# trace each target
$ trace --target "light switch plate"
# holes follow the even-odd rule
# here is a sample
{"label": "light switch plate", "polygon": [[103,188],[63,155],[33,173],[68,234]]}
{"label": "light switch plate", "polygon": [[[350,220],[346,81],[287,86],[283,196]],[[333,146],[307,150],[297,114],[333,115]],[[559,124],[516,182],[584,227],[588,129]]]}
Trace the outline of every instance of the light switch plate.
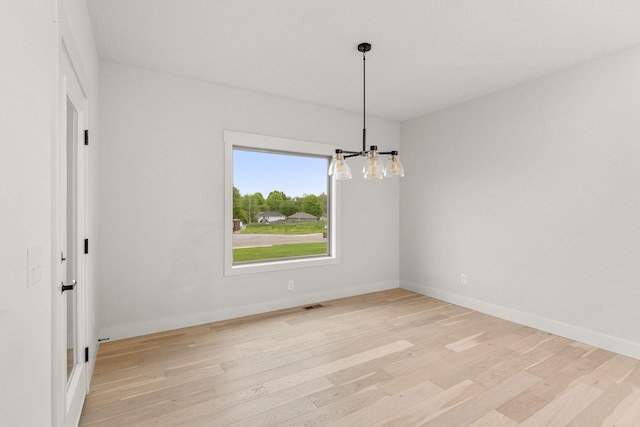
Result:
{"label": "light switch plate", "polygon": [[27,275],[28,279],[27,283],[27,287],[31,287],[37,283],[41,280],[42,260],[42,251],[40,246],[35,246],[27,249]]}

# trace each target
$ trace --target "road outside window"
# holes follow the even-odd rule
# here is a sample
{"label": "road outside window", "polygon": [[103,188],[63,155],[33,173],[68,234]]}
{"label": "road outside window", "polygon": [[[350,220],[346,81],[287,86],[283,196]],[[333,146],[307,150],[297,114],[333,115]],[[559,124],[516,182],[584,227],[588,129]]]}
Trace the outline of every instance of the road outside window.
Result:
{"label": "road outside window", "polygon": [[327,158],[323,157],[274,152],[256,151],[244,148],[233,148],[233,211],[234,227],[233,238],[233,263],[238,263],[302,257],[324,256],[328,255],[328,199]]}

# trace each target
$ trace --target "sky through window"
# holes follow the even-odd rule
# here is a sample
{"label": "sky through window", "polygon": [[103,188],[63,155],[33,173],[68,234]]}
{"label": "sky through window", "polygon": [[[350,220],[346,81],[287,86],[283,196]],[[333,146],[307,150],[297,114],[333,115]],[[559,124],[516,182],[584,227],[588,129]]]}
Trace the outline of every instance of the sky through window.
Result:
{"label": "sky through window", "polygon": [[304,194],[311,194],[318,195],[327,192],[327,174],[328,160],[325,158],[241,150],[236,148],[233,152],[233,185],[239,190],[242,195],[260,192],[266,198],[272,190],[281,191],[290,197],[300,197]]}

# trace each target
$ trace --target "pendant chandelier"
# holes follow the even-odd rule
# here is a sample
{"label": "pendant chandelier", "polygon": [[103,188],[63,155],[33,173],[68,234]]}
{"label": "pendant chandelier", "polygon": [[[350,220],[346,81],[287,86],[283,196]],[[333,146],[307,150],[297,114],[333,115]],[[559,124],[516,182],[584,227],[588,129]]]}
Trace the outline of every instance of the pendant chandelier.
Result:
{"label": "pendant chandelier", "polygon": [[[348,180],[352,178],[351,171],[346,161],[347,158],[359,156],[365,158],[363,169],[364,179],[381,179],[384,177],[404,177],[404,169],[398,157],[398,151],[379,152],[377,146],[373,145],[366,151],[366,52],[371,51],[371,44],[367,43],[360,43],[357,48],[363,55],[363,119],[362,142],[362,151],[348,151],[340,149],[336,149],[335,154],[329,167],[328,174],[336,180]],[[381,155],[390,155],[386,168],[380,158]]]}

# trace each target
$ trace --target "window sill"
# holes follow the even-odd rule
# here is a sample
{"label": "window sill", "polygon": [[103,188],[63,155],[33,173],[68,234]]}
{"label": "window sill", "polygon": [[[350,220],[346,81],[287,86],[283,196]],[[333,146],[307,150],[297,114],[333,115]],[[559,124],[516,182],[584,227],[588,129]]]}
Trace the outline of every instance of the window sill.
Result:
{"label": "window sill", "polygon": [[318,257],[306,257],[298,259],[287,258],[280,261],[277,260],[240,263],[231,265],[225,264],[225,276],[233,276],[278,271],[316,267],[338,264],[340,260],[335,256],[320,256]]}

